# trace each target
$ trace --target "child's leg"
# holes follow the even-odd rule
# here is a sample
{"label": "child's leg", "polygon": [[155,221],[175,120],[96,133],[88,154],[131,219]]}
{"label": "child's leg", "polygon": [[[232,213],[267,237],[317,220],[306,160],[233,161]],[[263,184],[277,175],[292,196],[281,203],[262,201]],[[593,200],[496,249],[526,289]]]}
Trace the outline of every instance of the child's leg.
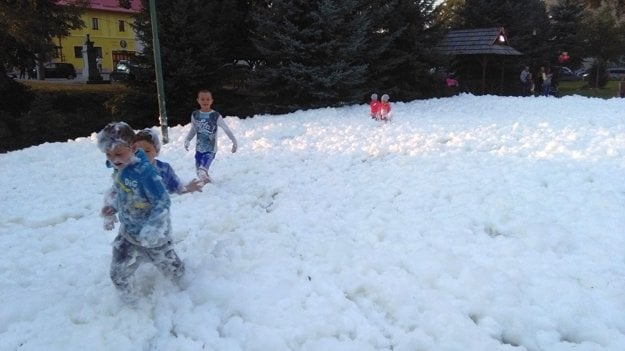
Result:
{"label": "child's leg", "polygon": [[172,244],[169,243],[165,245],[157,248],[150,249],[146,249],[148,255],[152,262],[162,273],[164,275],[170,279],[175,283],[178,283],[180,279],[184,275],[185,269],[184,265],[175,252]]}
{"label": "child's leg", "polygon": [[196,165],[196,172],[199,180],[206,184],[212,181],[208,173],[208,170],[211,164],[215,157],[215,153],[211,152],[203,153],[197,151],[195,155]]}
{"label": "child's leg", "polygon": [[137,247],[123,238],[122,235],[118,235],[113,244],[113,251],[110,272],[111,280],[118,290],[124,294],[128,294],[132,293],[132,288],[130,284],[130,278],[138,268],[142,258],[141,252],[137,248]]}

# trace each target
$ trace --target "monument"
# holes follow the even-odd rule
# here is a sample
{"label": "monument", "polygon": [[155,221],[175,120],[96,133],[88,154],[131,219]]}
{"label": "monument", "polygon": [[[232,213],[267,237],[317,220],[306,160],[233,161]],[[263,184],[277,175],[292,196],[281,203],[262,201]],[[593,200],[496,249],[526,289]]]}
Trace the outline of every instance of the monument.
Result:
{"label": "monument", "polygon": [[83,65],[82,80],[84,80],[89,84],[98,84],[105,83],[97,67],[96,60],[96,51],[93,44],[94,44],[90,39],[89,34],[86,34],[86,39],[82,47]]}

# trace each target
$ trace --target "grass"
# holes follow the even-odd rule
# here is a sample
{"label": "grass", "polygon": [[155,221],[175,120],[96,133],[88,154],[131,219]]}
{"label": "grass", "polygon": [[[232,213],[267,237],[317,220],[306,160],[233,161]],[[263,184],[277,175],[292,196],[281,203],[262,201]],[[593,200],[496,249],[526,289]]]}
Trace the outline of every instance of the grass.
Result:
{"label": "grass", "polygon": [[[118,83],[108,84],[87,84],[83,81],[75,80],[46,80],[42,81],[36,80],[21,80],[20,82],[34,90],[53,92],[89,92],[113,94],[126,92],[129,89],[123,84]],[[597,89],[589,88],[586,81],[562,81],[559,85],[559,90],[560,96],[575,95],[590,97],[607,98],[618,97],[618,88],[619,82],[614,80],[609,80],[605,87]]]}
{"label": "grass", "polygon": [[126,92],[129,89],[123,84],[116,83],[114,84],[87,84],[83,81],[75,80],[22,80],[19,82],[36,91],[53,92],[76,92],[99,93],[113,94]]}
{"label": "grass", "polygon": [[613,80],[609,80],[606,85],[602,88],[596,89],[588,87],[587,82],[583,81],[561,81],[558,88],[560,96],[575,95],[590,97],[605,98],[603,99],[611,98],[619,96],[619,81]]}

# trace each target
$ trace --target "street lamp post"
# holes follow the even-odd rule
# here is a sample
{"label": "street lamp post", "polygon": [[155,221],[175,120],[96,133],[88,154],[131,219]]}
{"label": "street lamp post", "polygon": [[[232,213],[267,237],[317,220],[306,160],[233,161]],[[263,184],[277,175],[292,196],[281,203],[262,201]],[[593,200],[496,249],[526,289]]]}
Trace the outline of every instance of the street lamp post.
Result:
{"label": "street lamp post", "polygon": [[164,86],[160,49],[160,45],[158,37],[158,29],[155,0],[149,0],[151,25],[153,40],[153,47],[155,71],[156,77],[159,108],[159,120],[161,125],[162,141],[164,145],[168,142],[168,124]]}

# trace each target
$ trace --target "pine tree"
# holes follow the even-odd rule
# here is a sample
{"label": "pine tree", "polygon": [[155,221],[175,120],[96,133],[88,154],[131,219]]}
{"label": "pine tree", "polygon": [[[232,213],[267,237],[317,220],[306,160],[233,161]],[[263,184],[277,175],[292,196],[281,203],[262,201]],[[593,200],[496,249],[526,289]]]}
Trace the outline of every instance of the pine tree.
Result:
{"label": "pine tree", "polygon": [[583,43],[581,37],[582,26],[584,11],[584,6],[580,0],[560,0],[550,9],[551,17],[551,29],[553,34],[551,36],[554,40],[554,50],[557,53],[567,52],[570,59],[568,64],[574,67],[580,65],[584,56]]}
{"label": "pine tree", "polygon": [[437,13],[434,8],[434,2],[427,0],[416,1],[410,0],[396,0],[394,1],[380,1],[374,2],[377,6],[372,10],[376,32],[383,32],[377,36],[377,46],[383,49],[379,58],[372,64],[369,85],[376,88],[375,90],[390,92],[394,100],[408,100],[416,98],[432,96],[434,83],[433,78],[429,73],[430,68],[437,66],[440,60],[433,48],[441,41],[443,33],[435,21]]}
{"label": "pine tree", "polygon": [[[233,61],[243,55],[258,56],[245,50],[251,47],[247,39],[248,31],[245,20],[247,8],[247,0],[202,1],[198,0],[173,0],[166,2],[156,0],[159,38],[166,99],[170,124],[187,123],[191,111],[197,107],[195,100],[196,93],[200,89],[212,90],[217,101],[216,106],[228,106],[227,98],[219,99],[220,92],[229,78]],[[144,55],[141,59],[147,68],[144,74],[130,84],[138,91],[148,97],[153,97],[156,92],[153,69],[153,43],[148,0],[143,0],[143,10],[137,17],[137,30],[139,38],[145,43]],[[149,99],[154,102],[153,109],[156,105],[156,98]],[[124,110],[132,110],[131,106],[125,108],[119,107]],[[229,113],[227,108],[223,113]]]}
{"label": "pine tree", "polygon": [[255,32],[254,43],[265,63],[259,68],[254,81],[255,89],[260,90],[269,101],[288,110],[303,106],[312,107],[334,105],[359,101],[365,92],[363,84],[366,80],[368,55],[370,50],[367,40],[370,24],[368,12],[363,0],[278,0],[271,2],[271,6],[260,6],[253,15]]}

